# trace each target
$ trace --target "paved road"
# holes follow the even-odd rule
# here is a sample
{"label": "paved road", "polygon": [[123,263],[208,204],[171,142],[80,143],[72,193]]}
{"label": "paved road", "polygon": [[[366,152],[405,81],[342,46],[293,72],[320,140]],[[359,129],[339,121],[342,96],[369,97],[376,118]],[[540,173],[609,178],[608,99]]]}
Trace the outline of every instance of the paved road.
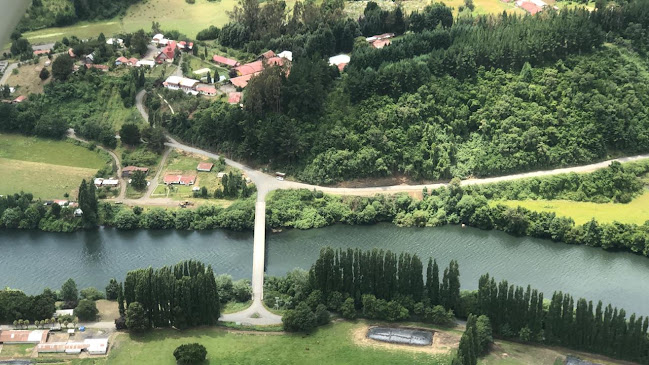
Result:
{"label": "paved road", "polygon": [[[421,192],[423,188],[433,189],[448,185],[448,183],[422,184],[416,185],[398,185],[378,187],[354,188],[344,188],[326,187],[290,181],[280,181],[269,175],[233,160],[225,158],[226,164],[241,170],[255,183],[258,192],[255,213],[254,245],[252,282],[253,292],[253,306],[241,312],[221,316],[221,320],[257,324],[272,324],[281,323],[281,317],[270,312],[262,305],[265,250],[265,198],[270,191],[281,189],[305,188],[311,190],[316,189],[328,193],[340,195],[372,195],[384,193],[415,192]],[[533,177],[553,175],[572,172],[580,173],[589,172],[608,166],[612,161],[626,162],[635,161],[649,158],[649,154],[619,158],[587,165],[509,175],[497,177],[465,180],[460,183],[464,185],[471,185],[484,184]],[[218,154],[182,144],[171,137],[167,135],[169,142],[165,144],[170,147],[216,159],[220,158]],[[253,313],[257,318],[252,318]]]}
{"label": "paved road", "polygon": [[18,66],[18,63],[13,63],[8,65],[4,73],[0,79],[0,85],[4,85],[8,82],[7,81],[13,70],[14,69]]}
{"label": "paved road", "polygon": [[142,88],[136,95],[136,106],[138,110],[144,119],[147,123],[149,122],[149,118],[148,113],[143,105],[143,98],[146,94],[146,90]]}
{"label": "paved road", "polygon": [[[105,148],[101,146],[97,145],[97,148],[102,150],[108,153],[113,159],[116,165],[117,169],[117,177],[120,182],[120,191],[118,195],[115,199],[122,200],[125,198],[126,190],[128,181],[122,177],[122,168],[121,163],[117,155],[111,150]],[[74,129],[69,128],[67,132],[67,137],[86,143],[91,143],[86,140],[76,136]]]}

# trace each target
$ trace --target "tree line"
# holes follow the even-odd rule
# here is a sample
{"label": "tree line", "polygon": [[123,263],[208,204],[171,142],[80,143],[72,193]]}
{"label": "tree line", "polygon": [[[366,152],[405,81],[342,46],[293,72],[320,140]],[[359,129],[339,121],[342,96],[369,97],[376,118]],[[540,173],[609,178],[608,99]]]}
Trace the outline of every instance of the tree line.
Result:
{"label": "tree line", "polygon": [[118,302],[127,327],[137,331],[157,327],[174,327],[182,329],[195,326],[216,324],[220,315],[220,302],[214,273],[211,267],[196,261],[191,260],[181,262],[173,266],[167,266],[157,269],[140,269],[128,272],[124,281],[120,286],[118,296]]}
{"label": "tree line", "polygon": [[649,363],[649,338],[647,332],[649,325],[649,318],[632,314],[628,319],[624,309],[613,308],[610,304],[604,307],[600,300],[595,306],[592,301],[580,298],[576,302],[570,294],[559,292],[554,293],[548,306],[544,304],[543,294],[534,289],[511,285],[505,280],[497,284],[494,278],[486,274],[480,277],[475,313],[487,315],[492,321],[494,332],[506,338],[517,338],[526,342],[538,342],[562,346],[641,363]]}

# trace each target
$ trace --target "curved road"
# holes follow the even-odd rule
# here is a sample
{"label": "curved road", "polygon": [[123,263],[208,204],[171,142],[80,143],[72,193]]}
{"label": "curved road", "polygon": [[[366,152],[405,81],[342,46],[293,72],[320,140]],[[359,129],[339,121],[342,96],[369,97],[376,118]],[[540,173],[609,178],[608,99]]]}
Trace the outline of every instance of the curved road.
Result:
{"label": "curved road", "polygon": [[[115,199],[123,200],[125,197],[127,185],[127,180],[122,177],[122,168],[121,163],[117,155],[111,150],[105,148],[99,145],[96,146],[96,147],[108,153],[113,159],[116,165],[117,169],[117,177],[120,182],[120,190],[119,194]],[[91,143],[86,140],[76,136],[74,129],[69,128],[67,132],[67,137],[73,139],[86,143]]]}
{"label": "curved road", "polygon": [[[288,189],[305,188],[311,190],[316,189],[327,193],[341,195],[372,195],[384,193],[420,192],[425,188],[433,189],[448,185],[448,183],[443,183],[412,185],[397,185],[378,187],[354,188],[344,188],[326,187],[290,181],[279,181],[274,177],[235,161],[225,158],[226,164],[243,171],[257,187],[257,199],[255,211],[255,218],[252,283],[253,297],[253,304],[248,309],[235,313],[221,316],[221,320],[248,324],[265,325],[281,323],[281,317],[270,312],[262,305],[265,253],[265,198],[270,191],[281,189]],[[589,172],[606,167],[613,161],[626,162],[635,161],[649,158],[649,154],[639,155],[614,159],[587,165],[524,173],[497,177],[463,180],[460,185],[469,185],[486,184],[532,177],[554,175],[572,172],[581,173]],[[171,137],[167,136],[169,142],[164,144],[169,147],[215,159],[222,156],[211,152],[182,144]],[[144,91],[141,91],[136,99],[140,111],[143,117],[148,120],[148,115],[141,104]]]}

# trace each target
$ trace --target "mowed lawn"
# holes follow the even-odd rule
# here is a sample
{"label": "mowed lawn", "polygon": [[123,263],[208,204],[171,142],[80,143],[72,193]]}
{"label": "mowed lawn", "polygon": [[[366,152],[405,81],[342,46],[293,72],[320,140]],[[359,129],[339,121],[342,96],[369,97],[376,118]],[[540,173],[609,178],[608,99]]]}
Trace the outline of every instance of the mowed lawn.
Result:
{"label": "mowed lawn", "polygon": [[105,364],[172,365],[177,364],[172,354],[175,348],[181,344],[198,342],[207,348],[209,364],[276,364],[280,365],[295,364],[384,364],[388,365],[407,364],[450,364],[450,357],[446,355],[431,355],[404,351],[386,350],[359,346],[353,343],[352,332],[364,323],[338,322],[321,328],[309,335],[299,334],[263,334],[235,333],[219,328],[204,328],[180,332],[172,330],[158,330],[138,336],[123,334],[119,336],[107,359],[80,360],[74,364]]}
{"label": "mowed lawn", "polygon": [[0,181],[0,195],[15,193],[22,191],[31,193],[37,198],[62,198],[65,192],[74,197],[81,180],[91,178],[97,171],[108,163],[107,156],[99,151],[91,151],[85,148],[66,141],[59,141],[14,135],[0,134],[0,173],[2,177]]}
{"label": "mowed lawn", "polygon": [[610,222],[617,221],[623,223],[627,223],[644,224],[649,218],[649,190],[644,193],[627,204],[611,203],[602,204],[586,202],[579,202],[563,200],[540,200],[508,201],[498,202],[512,207],[521,206],[528,209],[537,211],[554,212],[558,215],[562,216],[571,217],[577,225],[585,223],[589,221],[593,218],[600,222]]}

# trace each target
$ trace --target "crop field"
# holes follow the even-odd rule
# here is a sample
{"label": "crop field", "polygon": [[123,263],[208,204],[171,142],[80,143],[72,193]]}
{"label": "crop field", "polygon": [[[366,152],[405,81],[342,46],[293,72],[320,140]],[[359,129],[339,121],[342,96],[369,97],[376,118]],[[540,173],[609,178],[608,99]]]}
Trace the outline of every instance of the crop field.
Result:
{"label": "crop field", "polygon": [[644,193],[627,204],[611,203],[602,204],[586,202],[579,202],[563,200],[538,200],[510,201],[498,202],[512,207],[521,206],[528,209],[538,211],[554,212],[558,215],[562,216],[571,217],[577,225],[585,223],[589,221],[593,218],[600,222],[610,222],[617,221],[623,223],[627,223],[644,224],[649,218],[649,190]]}
{"label": "crop field", "polygon": [[0,173],[3,177],[0,181],[0,194],[16,193],[23,191],[31,193],[37,198],[62,198],[64,193],[74,196],[82,179],[89,179],[101,168],[108,163],[108,156],[98,151],[91,151],[83,147],[64,141],[56,141],[24,136],[0,134]]}

